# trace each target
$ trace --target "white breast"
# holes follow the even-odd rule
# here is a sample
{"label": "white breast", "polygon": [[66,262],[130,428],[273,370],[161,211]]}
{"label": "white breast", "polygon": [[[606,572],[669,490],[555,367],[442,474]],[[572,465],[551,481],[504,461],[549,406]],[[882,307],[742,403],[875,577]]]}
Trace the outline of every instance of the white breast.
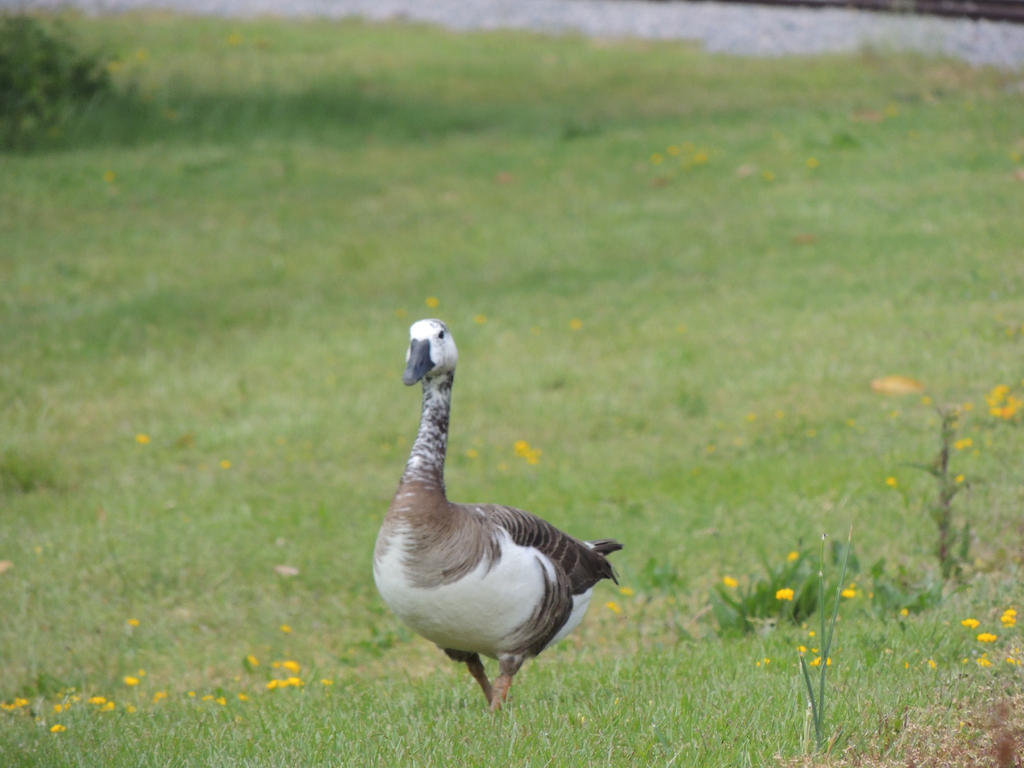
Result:
{"label": "white breast", "polygon": [[[514,650],[505,644],[531,615],[541,601],[544,593],[545,571],[552,573],[553,566],[538,549],[516,545],[505,532],[501,532],[501,558],[488,571],[486,561],[456,581],[436,587],[424,588],[411,585],[401,564],[405,549],[405,532],[397,531],[389,540],[387,550],[374,564],[374,577],[382,598],[406,625],[442,648],[470,651],[493,657]],[[578,624],[586,607],[585,600],[581,611],[576,603],[568,626]]]}

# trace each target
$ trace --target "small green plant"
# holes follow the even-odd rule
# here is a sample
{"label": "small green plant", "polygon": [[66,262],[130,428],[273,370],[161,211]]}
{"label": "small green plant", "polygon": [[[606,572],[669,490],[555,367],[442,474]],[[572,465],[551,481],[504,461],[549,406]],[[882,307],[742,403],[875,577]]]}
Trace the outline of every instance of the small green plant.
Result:
{"label": "small green plant", "polygon": [[819,752],[825,744],[824,718],[825,712],[827,671],[830,665],[830,654],[840,602],[842,586],[844,582],[852,546],[852,527],[845,547],[841,548],[843,553],[840,565],[840,572],[835,591],[830,618],[826,623],[825,546],[826,535],[822,534],[817,579],[816,606],[820,617],[819,636],[822,642],[821,653],[817,660],[817,687],[812,680],[810,667],[803,653],[799,653],[799,664],[805,684],[810,715],[814,730],[816,748]]}
{"label": "small green plant", "polygon": [[[740,635],[755,631],[769,631],[782,620],[798,624],[808,619],[820,606],[817,592],[820,570],[813,567],[813,557],[809,551],[797,552],[793,551],[781,565],[764,560],[764,575],[757,578],[751,578],[746,586],[727,576],[711,593],[711,608],[722,635]],[[842,558],[845,573],[847,561],[856,572],[858,562],[846,546],[834,541],[833,558],[837,562]],[[834,584],[837,592],[843,588],[842,579]]]}
{"label": "small green plant", "polygon": [[963,475],[953,473],[949,466],[950,455],[956,441],[960,412],[957,408],[945,409],[940,408],[938,412],[940,417],[940,450],[930,465],[913,465],[926,471],[935,478],[938,488],[937,496],[930,508],[930,514],[937,527],[936,555],[939,562],[943,580],[958,579],[963,575],[963,567],[968,561],[971,531],[969,521],[965,521],[959,529],[954,526],[953,513],[953,500],[966,484]]}
{"label": "small green plant", "polygon": [[0,15],[0,145],[4,148],[24,148],[35,142],[43,134],[60,126],[74,110],[110,89],[110,81],[104,58],[98,55],[81,52],[60,27],[46,24],[31,15]]}

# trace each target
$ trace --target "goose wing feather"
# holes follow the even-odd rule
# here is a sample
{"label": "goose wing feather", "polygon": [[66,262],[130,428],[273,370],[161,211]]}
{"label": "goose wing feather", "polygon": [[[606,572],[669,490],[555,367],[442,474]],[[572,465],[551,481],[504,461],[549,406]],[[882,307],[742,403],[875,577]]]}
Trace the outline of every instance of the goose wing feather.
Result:
{"label": "goose wing feather", "polygon": [[496,505],[474,505],[490,522],[506,531],[513,541],[520,546],[533,547],[546,556],[560,575],[564,575],[568,583],[571,595],[578,595],[590,589],[599,581],[606,578],[618,582],[611,564],[604,555],[622,548],[621,544],[611,539],[605,539],[587,543],[570,536],[546,521],[528,512],[511,507]]}

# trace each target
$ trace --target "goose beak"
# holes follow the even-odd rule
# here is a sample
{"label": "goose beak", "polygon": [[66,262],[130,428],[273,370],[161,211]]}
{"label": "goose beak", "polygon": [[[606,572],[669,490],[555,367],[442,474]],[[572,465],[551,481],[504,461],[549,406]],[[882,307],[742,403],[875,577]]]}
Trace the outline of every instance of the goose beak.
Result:
{"label": "goose beak", "polygon": [[407,365],[402,377],[403,383],[408,386],[414,384],[425,376],[434,366],[430,353],[430,342],[426,340],[413,340],[410,345],[407,360]]}

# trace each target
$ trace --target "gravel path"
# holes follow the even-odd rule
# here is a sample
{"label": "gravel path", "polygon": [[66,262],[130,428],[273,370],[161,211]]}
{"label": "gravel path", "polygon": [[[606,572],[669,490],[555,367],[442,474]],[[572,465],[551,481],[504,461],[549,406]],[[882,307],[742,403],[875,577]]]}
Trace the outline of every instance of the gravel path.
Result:
{"label": "gravel path", "polygon": [[457,30],[517,28],[553,33],[581,33],[589,36],[695,40],[703,43],[708,50],[750,56],[777,56],[852,51],[868,46],[884,49],[911,50],[960,58],[974,65],[990,65],[1009,70],[1024,69],[1024,24],[902,16],[837,9],[782,8],[704,2],[666,3],[611,0],[294,0],[17,0],[0,0],[0,8],[28,7],[33,8],[75,7],[90,13],[113,13],[142,8],[170,8],[186,13],[234,17],[276,15],[337,18],[359,16],[374,20],[405,19],[432,23]]}

